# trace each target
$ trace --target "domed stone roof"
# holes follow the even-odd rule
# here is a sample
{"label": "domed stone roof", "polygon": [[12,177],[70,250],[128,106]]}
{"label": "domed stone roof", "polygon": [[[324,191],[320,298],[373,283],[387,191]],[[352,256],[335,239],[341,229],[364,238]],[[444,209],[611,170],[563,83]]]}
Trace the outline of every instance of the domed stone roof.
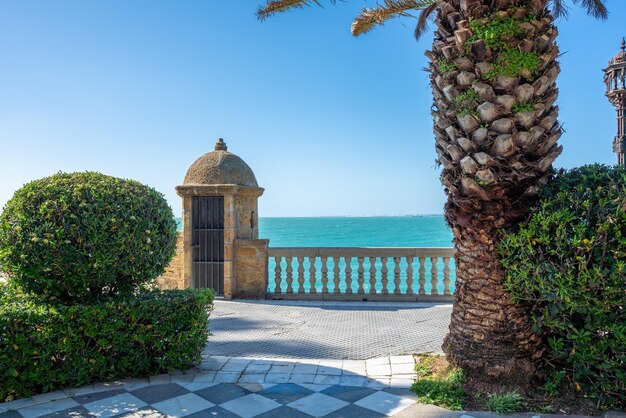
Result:
{"label": "domed stone roof", "polygon": [[621,47],[621,51],[614,57],[613,57],[609,63],[609,65],[612,65],[626,63],[626,39],[624,38],[623,37]]}
{"label": "domed stone roof", "polygon": [[222,185],[229,184],[250,187],[259,187],[254,174],[250,167],[238,156],[227,151],[227,147],[221,137],[215,145],[215,151],[207,153],[198,158],[190,167],[185,176],[183,185]]}

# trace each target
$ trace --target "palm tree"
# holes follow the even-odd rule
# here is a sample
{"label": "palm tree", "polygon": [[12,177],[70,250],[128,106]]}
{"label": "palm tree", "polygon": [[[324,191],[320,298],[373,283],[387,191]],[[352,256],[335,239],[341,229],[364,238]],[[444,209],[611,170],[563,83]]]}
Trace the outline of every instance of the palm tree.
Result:
{"label": "palm tree", "polygon": [[[557,35],[554,18],[568,14],[564,0],[385,0],[372,8],[364,8],[352,24],[352,32],[356,37],[393,18],[419,11],[415,34],[418,39],[425,31],[430,17],[434,18],[435,28],[432,49],[426,52],[434,101],[432,109],[436,150],[442,170],[441,180],[448,198],[445,208],[445,217],[453,232],[457,251],[456,289],[450,328],[443,347],[451,363],[462,367],[473,384],[487,389],[495,384],[524,387],[537,372],[537,361],[541,354],[540,342],[530,329],[526,308],[511,303],[503,287],[504,274],[497,257],[496,247],[500,229],[511,230],[525,217],[536,198],[538,186],[547,180],[553,163],[563,148],[557,143],[563,131],[557,120],[558,108],[555,103],[559,94],[555,83],[559,73]],[[258,18],[263,19],[276,13],[313,4],[322,5],[320,0],[271,0],[258,10]],[[608,12],[602,0],[571,0],[596,18],[606,19]]]}

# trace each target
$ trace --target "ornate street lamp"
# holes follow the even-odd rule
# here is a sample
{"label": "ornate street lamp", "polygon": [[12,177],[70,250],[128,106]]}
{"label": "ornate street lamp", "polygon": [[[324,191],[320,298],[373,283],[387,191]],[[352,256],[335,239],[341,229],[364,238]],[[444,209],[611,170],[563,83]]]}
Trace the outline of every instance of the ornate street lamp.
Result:
{"label": "ornate street lamp", "polygon": [[618,132],[613,142],[613,149],[617,156],[617,161],[618,165],[626,165],[626,120],[625,116],[626,102],[626,39],[622,38],[621,51],[609,62],[609,66],[603,70],[606,74],[604,79],[607,89],[606,95],[611,103],[616,107],[617,111]]}

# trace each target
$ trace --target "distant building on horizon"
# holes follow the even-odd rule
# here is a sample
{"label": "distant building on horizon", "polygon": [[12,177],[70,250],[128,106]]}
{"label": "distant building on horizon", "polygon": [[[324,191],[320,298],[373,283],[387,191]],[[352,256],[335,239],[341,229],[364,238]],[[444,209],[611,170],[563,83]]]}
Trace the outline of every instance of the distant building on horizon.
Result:
{"label": "distant building on horizon", "polygon": [[606,95],[613,106],[615,106],[617,111],[617,120],[618,130],[613,142],[613,150],[617,155],[617,165],[626,165],[626,120],[625,116],[626,102],[626,38],[622,38],[621,50],[616,56],[611,59],[607,68],[603,70],[605,74],[604,80],[607,88]]}

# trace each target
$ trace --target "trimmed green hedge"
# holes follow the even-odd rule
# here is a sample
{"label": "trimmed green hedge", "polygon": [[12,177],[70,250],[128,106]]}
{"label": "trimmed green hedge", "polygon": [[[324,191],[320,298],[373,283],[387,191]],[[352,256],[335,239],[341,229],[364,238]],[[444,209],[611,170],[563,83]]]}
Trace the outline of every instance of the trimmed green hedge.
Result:
{"label": "trimmed green hedge", "polygon": [[176,225],[172,211],[161,193],[136,181],[117,178],[94,172],[60,173],[28,183],[16,192],[0,215],[0,265],[26,291],[36,293],[51,300],[57,299],[66,303],[82,303],[98,301],[119,294],[130,294],[146,283],[150,283],[164,271],[174,254],[176,242]]}
{"label": "trimmed green hedge", "polygon": [[527,304],[532,314],[532,329],[543,338],[546,350],[544,357],[547,370],[552,370],[544,387],[549,394],[555,395],[564,381],[589,397],[596,399],[599,406],[606,408],[626,405],[626,168],[591,165],[568,171],[561,171],[542,192],[539,207],[534,209],[528,221],[518,231],[503,238],[499,248],[502,264],[506,272],[506,287],[515,302]]}
{"label": "trimmed green hedge", "polygon": [[184,370],[199,362],[208,337],[208,315],[212,305],[214,294],[212,290],[147,291],[132,297],[114,299],[93,305],[59,305],[47,304],[35,297],[25,295],[10,285],[0,284],[0,402],[70,386],[78,386],[94,381],[104,381],[121,378],[153,375],[176,370]]}

